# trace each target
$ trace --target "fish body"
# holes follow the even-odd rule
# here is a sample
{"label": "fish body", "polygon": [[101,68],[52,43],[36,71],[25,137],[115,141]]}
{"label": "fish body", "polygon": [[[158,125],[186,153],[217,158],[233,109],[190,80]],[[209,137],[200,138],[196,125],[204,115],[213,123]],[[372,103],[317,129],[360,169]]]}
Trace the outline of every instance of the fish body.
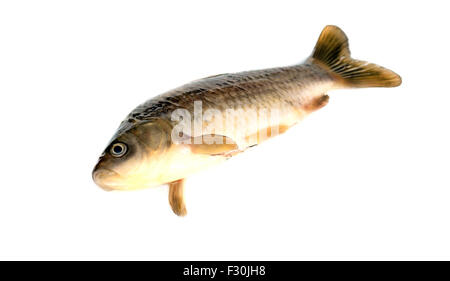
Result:
{"label": "fish body", "polygon": [[[313,110],[313,103],[323,96],[328,90],[339,87],[334,77],[326,70],[311,62],[306,64],[229,74],[223,74],[198,80],[175,89],[152,99],[144,103],[131,112],[123,124],[123,130],[127,130],[131,126],[154,119],[165,119],[174,126],[180,121],[172,119],[173,111],[180,108],[186,109],[193,118],[195,102],[201,103],[203,113],[210,110],[214,111],[212,117],[196,118],[191,120],[193,126],[203,129],[194,136],[210,134],[213,127],[215,134],[228,136],[238,143],[240,148],[245,148],[256,144],[247,137],[257,133],[262,129],[274,126],[291,126],[297,122]],[[263,116],[278,109],[277,119]],[[231,118],[235,126],[227,126],[226,122]]]}
{"label": "fish body", "polygon": [[94,181],[105,189],[129,190],[165,184],[170,184],[169,201],[174,212],[179,215],[186,215],[186,210],[183,199],[183,191],[184,179],[194,173],[221,162],[287,130],[312,112],[326,105],[329,98],[326,92],[340,88],[369,87],[391,87],[400,85],[401,79],[397,74],[379,66],[350,58],[347,36],[336,26],[327,26],[321,34],[312,54],[303,64],[259,70],[217,75],[197,80],[167,92],[145,102],[132,111],[122,123],[100,158],[93,172]]}

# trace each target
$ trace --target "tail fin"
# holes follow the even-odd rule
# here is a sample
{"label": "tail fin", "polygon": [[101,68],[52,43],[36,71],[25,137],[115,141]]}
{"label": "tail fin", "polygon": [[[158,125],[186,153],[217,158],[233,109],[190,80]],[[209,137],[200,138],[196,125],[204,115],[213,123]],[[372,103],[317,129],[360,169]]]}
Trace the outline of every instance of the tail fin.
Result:
{"label": "tail fin", "polygon": [[392,71],[377,65],[362,61],[356,60],[351,58],[347,37],[343,31],[336,26],[329,25],[324,28],[317,42],[312,55],[312,61],[317,63],[325,67],[335,74],[343,81],[344,85],[351,87],[394,87],[401,85],[401,77]]}

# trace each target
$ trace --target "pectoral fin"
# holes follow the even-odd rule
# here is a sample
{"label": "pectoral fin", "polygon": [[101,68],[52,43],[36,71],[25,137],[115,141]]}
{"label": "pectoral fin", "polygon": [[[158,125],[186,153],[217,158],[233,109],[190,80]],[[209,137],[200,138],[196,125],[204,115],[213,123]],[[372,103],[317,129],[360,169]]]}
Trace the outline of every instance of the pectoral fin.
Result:
{"label": "pectoral fin", "polygon": [[184,179],[182,179],[169,183],[169,202],[172,209],[175,214],[179,216],[184,216],[188,213],[187,212],[184,200]]}
{"label": "pectoral fin", "polygon": [[218,155],[229,156],[233,155],[239,151],[239,147],[232,139],[225,136],[219,135],[203,135],[203,136],[192,138],[191,144],[189,144],[190,148],[193,153],[214,155]]}

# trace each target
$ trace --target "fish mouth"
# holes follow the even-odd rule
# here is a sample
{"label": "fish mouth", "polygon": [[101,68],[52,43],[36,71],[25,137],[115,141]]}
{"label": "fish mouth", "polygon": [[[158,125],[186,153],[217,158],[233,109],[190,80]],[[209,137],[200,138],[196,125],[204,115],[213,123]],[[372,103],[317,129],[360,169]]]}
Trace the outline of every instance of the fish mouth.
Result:
{"label": "fish mouth", "polygon": [[111,191],[115,189],[114,187],[115,185],[113,179],[119,177],[119,176],[120,175],[113,171],[106,168],[98,168],[96,167],[92,173],[92,177],[95,183],[101,188],[106,191]]}

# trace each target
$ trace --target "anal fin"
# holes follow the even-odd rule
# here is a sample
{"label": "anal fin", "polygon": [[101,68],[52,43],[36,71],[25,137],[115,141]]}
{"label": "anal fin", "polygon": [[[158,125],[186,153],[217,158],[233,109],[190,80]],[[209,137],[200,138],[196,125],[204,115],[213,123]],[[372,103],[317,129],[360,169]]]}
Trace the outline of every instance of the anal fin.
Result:
{"label": "anal fin", "polygon": [[309,103],[308,103],[303,106],[303,107],[305,110],[310,112],[315,111],[322,108],[326,105],[327,105],[329,100],[329,96],[325,94],[312,99]]}

